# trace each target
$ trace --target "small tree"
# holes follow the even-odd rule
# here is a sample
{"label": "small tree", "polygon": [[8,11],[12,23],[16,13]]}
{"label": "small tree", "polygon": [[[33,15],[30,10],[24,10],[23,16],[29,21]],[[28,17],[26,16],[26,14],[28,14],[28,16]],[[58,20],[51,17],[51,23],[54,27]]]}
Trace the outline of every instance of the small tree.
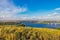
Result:
{"label": "small tree", "polygon": [[17,26],[21,26],[25,27],[26,26],[22,23],[18,23],[20,24],[17,24]]}

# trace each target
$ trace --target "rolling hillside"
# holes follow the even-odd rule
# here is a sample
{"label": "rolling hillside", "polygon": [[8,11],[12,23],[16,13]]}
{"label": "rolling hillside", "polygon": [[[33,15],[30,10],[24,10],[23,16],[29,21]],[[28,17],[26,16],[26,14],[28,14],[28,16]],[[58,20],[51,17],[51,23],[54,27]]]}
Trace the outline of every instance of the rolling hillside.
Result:
{"label": "rolling hillside", "polygon": [[0,26],[0,40],[60,40],[60,30],[55,29],[43,28],[37,28],[25,27],[21,26],[17,27],[14,25],[2,25],[4,26]]}

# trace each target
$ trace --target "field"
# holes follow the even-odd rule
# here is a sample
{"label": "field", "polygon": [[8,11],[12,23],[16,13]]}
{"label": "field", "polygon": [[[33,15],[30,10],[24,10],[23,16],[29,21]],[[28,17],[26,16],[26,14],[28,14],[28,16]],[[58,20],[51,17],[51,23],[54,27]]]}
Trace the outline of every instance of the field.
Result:
{"label": "field", "polygon": [[1,24],[0,29],[0,40],[60,40],[60,30],[56,29],[43,28],[38,28],[26,27],[21,26],[17,27],[14,25],[4,25],[2,26]]}

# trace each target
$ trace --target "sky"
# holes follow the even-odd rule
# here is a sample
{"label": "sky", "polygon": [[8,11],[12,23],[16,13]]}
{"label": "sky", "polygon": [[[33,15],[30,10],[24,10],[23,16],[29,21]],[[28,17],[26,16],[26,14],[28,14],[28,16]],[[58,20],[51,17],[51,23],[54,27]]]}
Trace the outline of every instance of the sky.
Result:
{"label": "sky", "polygon": [[0,20],[60,20],[60,0],[0,0]]}

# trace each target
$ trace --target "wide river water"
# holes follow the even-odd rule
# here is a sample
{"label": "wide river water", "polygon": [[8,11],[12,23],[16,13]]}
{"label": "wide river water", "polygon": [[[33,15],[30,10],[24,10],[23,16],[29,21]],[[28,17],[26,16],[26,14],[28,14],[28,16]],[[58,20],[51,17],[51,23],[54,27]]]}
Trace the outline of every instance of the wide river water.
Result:
{"label": "wide river water", "polygon": [[45,24],[38,23],[26,22],[21,22],[26,26],[36,27],[45,28],[53,28],[60,27],[60,24],[55,23]]}

